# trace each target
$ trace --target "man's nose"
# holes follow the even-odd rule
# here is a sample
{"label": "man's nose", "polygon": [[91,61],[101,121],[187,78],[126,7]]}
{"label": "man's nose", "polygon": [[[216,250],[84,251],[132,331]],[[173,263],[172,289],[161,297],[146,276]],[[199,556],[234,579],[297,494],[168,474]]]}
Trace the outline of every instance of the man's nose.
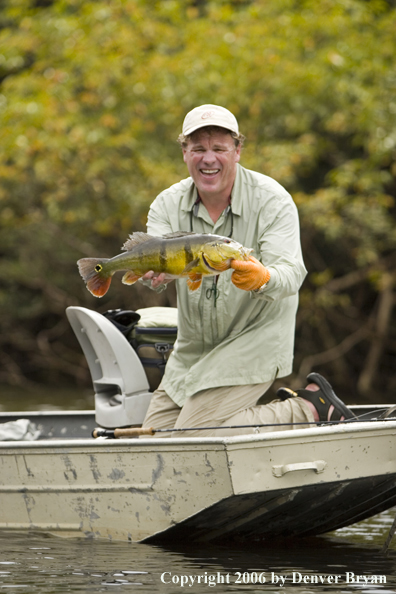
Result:
{"label": "man's nose", "polygon": [[204,162],[209,163],[213,163],[216,159],[216,154],[215,152],[211,150],[207,150],[204,154]]}

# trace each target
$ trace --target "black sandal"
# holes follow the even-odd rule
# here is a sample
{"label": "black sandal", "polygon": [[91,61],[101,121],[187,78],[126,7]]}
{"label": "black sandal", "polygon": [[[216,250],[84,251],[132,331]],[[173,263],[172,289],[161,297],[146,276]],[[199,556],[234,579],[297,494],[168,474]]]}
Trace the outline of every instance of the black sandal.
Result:
{"label": "black sandal", "polygon": [[[309,401],[314,405],[318,413],[320,422],[325,421],[340,421],[342,416],[346,419],[357,418],[344,403],[337,397],[328,381],[324,377],[317,373],[312,373],[307,376],[307,382],[316,384],[320,389],[316,391],[301,389],[294,391],[288,388],[280,388],[277,392],[278,397],[282,400],[297,396]],[[328,419],[329,410],[332,405],[334,409]]]}

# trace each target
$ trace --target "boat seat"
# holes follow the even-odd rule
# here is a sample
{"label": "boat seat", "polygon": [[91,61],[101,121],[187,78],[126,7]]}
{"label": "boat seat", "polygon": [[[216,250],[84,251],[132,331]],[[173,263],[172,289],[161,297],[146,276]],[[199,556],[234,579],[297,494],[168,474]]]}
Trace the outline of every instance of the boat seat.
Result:
{"label": "boat seat", "polygon": [[102,314],[82,307],[73,306],[66,309],[66,315],[85,355],[91,375],[95,396],[95,420],[101,426],[107,428],[114,428],[142,424],[152,396],[145,371],[135,351],[120,331],[106,318]]}

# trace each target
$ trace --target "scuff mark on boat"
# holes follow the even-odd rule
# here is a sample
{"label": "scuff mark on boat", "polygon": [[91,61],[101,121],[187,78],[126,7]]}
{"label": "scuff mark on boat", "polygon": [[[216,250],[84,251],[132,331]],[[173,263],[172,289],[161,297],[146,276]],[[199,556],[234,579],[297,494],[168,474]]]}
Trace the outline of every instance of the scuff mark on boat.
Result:
{"label": "scuff mark on boat", "polygon": [[84,531],[84,536],[85,534],[86,538],[91,539],[95,538],[95,533],[91,531]]}
{"label": "scuff mark on boat", "polygon": [[71,481],[72,479],[76,480],[77,478],[77,473],[74,467],[73,466],[69,456],[61,456],[62,461],[63,461],[66,468],[66,471],[64,471],[64,475],[67,481]]}
{"label": "scuff mark on boat", "polygon": [[29,520],[30,523],[32,523],[31,514],[31,512],[35,504],[35,499],[30,495],[24,492],[22,494],[24,501],[27,513]]}
{"label": "scuff mark on boat", "polygon": [[206,453],[204,457],[205,463],[205,465],[209,467],[212,472],[214,472],[215,471],[208,458],[208,456]]}
{"label": "scuff mark on boat", "polygon": [[95,481],[98,483],[100,478],[102,476],[98,466],[98,462],[96,456],[90,454],[89,458],[90,462],[89,463],[91,471]]}
{"label": "scuff mark on boat", "polygon": [[162,510],[163,510],[166,515],[169,515],[171,513],[171,509],[169,504],[168,504],[165,503],[160,506]]}
{"label": "scuff mark on boat", "polygon": [[158,479],[159,479],[163,471],[164,467],[164,462],[163,458],[161,454],[157,454],[157,466],[152,472],[152,480],[153,486],[157,480]]}
{"label": "scuff mark on boat", "polygon": [[121,479],[125,477],[125,472],[119,469],[115,468],[113,468],[111,473],[108,475],[107,475],[110,480],[116,481]]}
{"label": "scuff mark on boat", "polygon": [[23,455],[23,459],[28,476],[28,477],[33,478],[34,478],[34,474],[28,466],[26,461],[26,457],[24,456]]}

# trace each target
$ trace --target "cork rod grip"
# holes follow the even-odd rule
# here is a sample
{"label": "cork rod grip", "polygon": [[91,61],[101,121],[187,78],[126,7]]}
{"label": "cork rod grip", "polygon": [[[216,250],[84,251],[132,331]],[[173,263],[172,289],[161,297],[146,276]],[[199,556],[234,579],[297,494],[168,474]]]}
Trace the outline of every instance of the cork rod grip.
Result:
{"label": "cork rod grip", "polygon": [[127,437],[137,437],[147,435],[154,435],[156,431],[153,427],[147,428],[142,428],[140,427],[136,428],[130,427],[132,428],[119,428],[110,430],[98,428],[94,429],[91,436],[95,438],[102,437],[116,438]]}

